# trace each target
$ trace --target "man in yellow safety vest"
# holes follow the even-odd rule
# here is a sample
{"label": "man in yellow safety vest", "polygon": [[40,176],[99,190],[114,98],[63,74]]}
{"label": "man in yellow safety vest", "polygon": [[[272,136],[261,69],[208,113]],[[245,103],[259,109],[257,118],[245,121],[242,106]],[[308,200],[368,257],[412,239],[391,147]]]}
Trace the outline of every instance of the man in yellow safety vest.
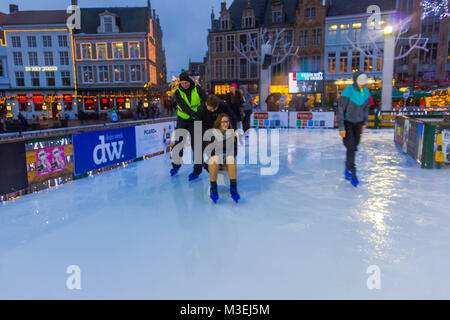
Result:
{"label": "man in yellow safety vest", "polygon": [[[184,129],[189,131],[191,139],[191,146],[194,154],[194,142],[196,137],[194,131],[194,122],[196,119],[197,110],[200,104],[206,101],[207,97],[205,91],[192,80],[187,72],[182,72],[180,75],[180,84],[173,97],[176,102],[177,108],[177,120],[176,129]],[[201,159],[200,163],[194,163],[194,167],[193,171],[189,176],[190,181],[198,178],[202,171],[202,165],[203,159]],[[172,168],[169,173],[173,176],[176,175],[182,163],[175,163],[172,158]],[[185,143],[181,137],[174,144],[173,149],[177,150],[176,147],[179,143]],[[183,153],[182,148],[179,155],[182,159]],[[199,135],[203,134],[200,130]],[[201,143],[199,148],[202,148]]]}

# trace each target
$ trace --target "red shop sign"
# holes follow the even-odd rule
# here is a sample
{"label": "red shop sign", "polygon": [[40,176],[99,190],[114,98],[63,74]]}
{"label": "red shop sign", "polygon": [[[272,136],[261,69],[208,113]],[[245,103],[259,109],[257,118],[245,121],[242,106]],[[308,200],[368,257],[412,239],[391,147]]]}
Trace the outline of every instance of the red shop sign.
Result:
{"label": "red shop sign", "polygon": [[297,112],[297,119],[300,120],[298,119],[305,120],[309,120],[313,119],[313,114],[311,113],[303,113],[299,112],[298,114]]}
{"label": "red shop sign", "polygon": [[264,112],[255,112],[254,115],[254,119],[268,119],[268,113]]}

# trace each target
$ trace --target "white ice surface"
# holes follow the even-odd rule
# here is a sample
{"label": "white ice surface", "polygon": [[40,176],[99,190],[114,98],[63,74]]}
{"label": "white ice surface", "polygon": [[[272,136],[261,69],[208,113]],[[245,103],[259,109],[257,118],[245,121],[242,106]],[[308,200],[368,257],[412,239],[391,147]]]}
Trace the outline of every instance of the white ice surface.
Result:
{"label": "white ice surface", "polygon": [[[198,181],[188,182],[187,177],[193,166],[183,166],[177,177],[169,177],[170,161],[167,154],[34,194],[0,205],[0,299],[53,299],[347,299],[359,299],[450,298],[450,170],[421,170],[417,164],[394,146],[392,130],[368,131],[363,135],[357,159],[361,184],[356,190],[343,178],[344,148],[336,130],[285,130],[281,132],[280,169],[275,176],[261,176],[258,165],[238,166],[238,187],[242,200],[238,205],[233,202],[226,187],[221,187],[219,203],[213,204],[206,195],[209,183],[206,171]],[[68,265],[78,265],[81,269],[81,290],[67,290],[66,284]],[[369,276],[366,271],[370,265],[377,265],[381,272],[381,290],[368,290],[366,283]]]}

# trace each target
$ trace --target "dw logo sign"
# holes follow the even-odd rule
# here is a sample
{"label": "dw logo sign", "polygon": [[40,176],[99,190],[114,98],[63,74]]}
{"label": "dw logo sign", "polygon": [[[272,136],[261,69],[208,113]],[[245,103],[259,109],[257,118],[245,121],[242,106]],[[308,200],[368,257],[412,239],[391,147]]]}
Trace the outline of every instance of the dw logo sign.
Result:
{"label": "dw logo sign", "polygon": [[99,131],[77,134],[73,135],[74,156],[75,170],[75,175],[80,175],[91,171],[110,166],[123,162],[136,159],[136,143],[134,126],[125,128],[116,129],[105,131]]}

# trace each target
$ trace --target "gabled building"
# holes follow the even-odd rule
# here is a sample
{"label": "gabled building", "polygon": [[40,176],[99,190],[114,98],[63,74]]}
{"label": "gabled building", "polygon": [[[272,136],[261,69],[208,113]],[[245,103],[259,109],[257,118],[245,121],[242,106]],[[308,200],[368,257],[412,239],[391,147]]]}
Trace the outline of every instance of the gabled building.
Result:
{"label": "gabled building", "polygon": [[20,111],[28,119],[58,118],[67,116],[74,118],[76,110],[72,100],[76,90],[76,78],[72,50],[72,31],[68,29],[66,21],[68,16],[65,10],[56,10],[20,11],[17,5],[10,5],[10,12],[3,20],[2,26],[4,34],[1,48],[6,48],[7,71],[10,88],[6,90],[7,99],[6,104],[8,115],[16,117]]}
{"label": "gabled building", "polygon": [[131,110],[141,103],[147,107],[146,101],[151,98],[151,94],[163,90],[166,79],[165,55],[162,45],[162,32],[157,15],[148,2],[148,7],[92,8],[81,8],[81,28],[74,36],[79,107],[88,112],[104,114],[114,107],[120,110]]}
{"label": "gabled building", "polygon": [[0,12],[0,117],[6,113],[6,97],[5,99],[6,91],[10,85],[9,81],[8,72],[7,60],[6,45],[6,41],[4,35],[2,24],[8,15]]}

